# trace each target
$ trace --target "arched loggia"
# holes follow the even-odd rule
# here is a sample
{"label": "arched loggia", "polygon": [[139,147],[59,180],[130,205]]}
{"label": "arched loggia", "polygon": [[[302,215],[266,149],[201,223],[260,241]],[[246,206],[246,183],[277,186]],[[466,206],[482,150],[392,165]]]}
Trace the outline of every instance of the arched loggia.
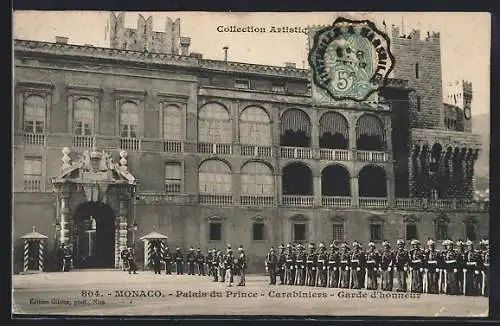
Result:
{"label": "arched loggia", "polygon": [[283,195],[306,195],[308,196],[313,195],[313,183],[312,172],[310,168],[306,165],[298,162],[294,162],[289,164],[283,168],[282,175],[282,191]]}
{"label": "arched loggia", "polygon": [[296,109],[289,109],[282,114],[281,122],[280,146],[301,147],[310,147],[311,141],[311,124],[310,120],[308,116],[304,111]]}
{"label": "arched loggia", "polygon": [[385,171],[382,167],[369,165],[362,168],[359,174],[358,181],[359,179],[359,197],[387,197],[387,190],[386,175]]}
{"label": "arched loggia", "polygon": [[323,169],[321,176],[322,196],[343,196],[347,197],[351,195],[350,184],[350,176],[348,170],[344,167],[340,165],[330,165]]}

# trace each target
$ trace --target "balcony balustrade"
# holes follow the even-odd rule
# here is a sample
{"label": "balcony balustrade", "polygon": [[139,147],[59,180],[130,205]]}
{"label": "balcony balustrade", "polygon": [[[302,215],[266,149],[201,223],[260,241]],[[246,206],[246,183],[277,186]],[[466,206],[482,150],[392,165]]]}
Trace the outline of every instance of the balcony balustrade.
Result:
{"label": "balcony balustrade", "polygon": [[247,145],[241,145],[240,153],[242,153],[239,155],[246,156],[267,157],[271,157],[272,155],[272,148],[271,146],[267,146]]}
{"label": "balcony balustrade", "polygon": [[339,149],[327,149],[321,148],[320,151],[320,159],[322,160],[337,161],[347,161],[352,159],[351,151],[347,150]]}
{"label": "balcony balustrade", "polygon": [[25,175],[24,178],[24,191],[27,192],[37,192],[41,191],[42,179],[43,178],[39,175]]}
{"label": "balcony balustrade", "polygon": [[312,151],[314,151],[310,148],[304,147],[281,147],[280,150],[280,154],[282,158],[306,159],[312,159],[313,156]]}
{"label": "balcony balustrade", "polygon": [[313,207],[314,203],[314,196],[302,195],[283,195],[282,198],[282,206],[301,207]]}
{"label": "balcony balustrade", "polygon": [[134,138],[121,138],[120,141],[120,149],[124,150],[135,151],[140,151],[141,147],[141,143],[140,139]]}
{"label": "balcony balustrade", "polygon": [[231,144],[211,143],[198,143],[197,149],[198,153],[210,154],[214,154],[231,155],[232,153],[232,146]]}
{"label": "balcony balustrade", "polygon": [[322,206],[329,207],[350,207],[352,204],[351,197],[331,196],[322,196]]}
{"label": "balcony balustrade", "polygon": [[388,202],[387,198],[364,197],[363,197],[359,197],[359,205],[360,207],[369,208],[383,208],[387,207],[388,203]]}
{"label": "balcony balustrade", "polygon": [[233,196],[230,194],[200,194],[199,197],[199,203],[205,205],[225,206],[234,204],[233,203]]}
{"label": "balcony balustrade", "polygon": [[248,206],[273,206],[274,204],[274,196],[264,195],[242,195],[240,199],[241,205]]}
{"label": "balcony balustrade", "polygon": [[93,148],[95,145],[95,138],[94,136],[82,135],[74,135],[73,138],[73,147],[80,148]]}
{"label": "balcony balustrade", "polygon": [[357,160],[362,162],[383,163],[387,162],[388,159],[387,154],[388,153],[376,151],[357,151]]}
{"label": "balcony balustrade", "polygon": [[32,133],[25,133],[23,134],[24,144],[28,145],[41,146],[45,146],[46,144],[46,138],[44,134]]}
{"label": "balcony balustrade", "polygon": [[163,143],[163,151],[165,152],[182,153],[184,150],[183,142],[178,140],[164,140]]}

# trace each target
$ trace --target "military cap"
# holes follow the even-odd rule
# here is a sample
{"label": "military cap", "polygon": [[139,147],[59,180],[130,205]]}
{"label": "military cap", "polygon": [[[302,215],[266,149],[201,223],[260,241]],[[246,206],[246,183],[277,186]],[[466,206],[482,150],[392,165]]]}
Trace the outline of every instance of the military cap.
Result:
{"label": "military cap", "polygon": [[188,250],[193,251],[194,251],[194,248],[192,247]]}
{"label": "military cap", "polygon": [[274,247],[271,247],[269,251],[275,251]]}
{"label": "military cap", "polygon": [[319,244],[319,248],[323,248],[324,246],[324,245],[321,241]]}
{"label": "military cap", "polygon": [[178,251],[180,251],[180,248],[178,247],[175,249]]}
{"label": "military cap", "polygon": [[488,239],[484,239],[483,244],[485,245],[489,245],[489,240]]}
{"label": "military cap", "polygon": [[334,248],[335,246],[336,245],[332,242],[330,245],[330,248]]}
{"label": "military cap", "polygon": [[467,240],[465,244],[468,246],[474,245],[473,244],[473,242],[471,240]]}
{"label": "military cap", "polygon": [[464,242],[462,240],[458,240],[456,243],[457,247],[458,245],[459,247],[464,245]]}
{"label": "military cap", "polygon": [[282,244],[278,247],[281,249],[284,249],[285,248],[284,244]]}
{"label": "military cap", "polygon": [[449,240],[444,240],[443,242],[443,246],[449,246],[454,244],[453,241]]}
{"label": "military cap", "polygon": [[352,244],[352,246],[358,246],[361,244],[357,241],[354,241]]}
{"label": "military cap", "polygon": [[428,246],[435,245],[435,243],[433,239],[428,239],[427,244]]}
{"label": "military cap", "polygon": [[390,243],[386,240],[384,240],[382,244],[382,246],[386,247],[390,247]]}
{"label": "military cap", "polygon": [[398,239],[397,241],[397,245],[400,245],[405,243],[403,239]]}
{"label": "military cap", "polygon": [[201,251],[201,249],[199,248],[197,248],[197,251]]}
{"label": "military cap", "polygon": [[232,252],[232,248],[228,247],[230,248],[227,248],[227,252]]}
{"label": "military cap", "polygon": [[208,249],[208,252],[211,253],[212,251],[212,249]]}
{"label": "military cap", "polygon": [[368,245],[370,247],[375,247],[375,243],[373,242],[369,242]]}
{"label": "military cap", "polygon": [[230,244],[228,244],[227,247],[229,249],[231,249],[232,248]]}
{"label": "military cap", "polygon": [[286,247],[289,248],[293,247],[292,246],[289,242]]}
{"label": "military cap", "polygon": [[240,245],[238,248],[239,251],[243,251],[244,250],[243,246]]}
{"label": "military cap", "polygon": [[308,247],[311,249],[315,247],[314,246],[311,242]]}

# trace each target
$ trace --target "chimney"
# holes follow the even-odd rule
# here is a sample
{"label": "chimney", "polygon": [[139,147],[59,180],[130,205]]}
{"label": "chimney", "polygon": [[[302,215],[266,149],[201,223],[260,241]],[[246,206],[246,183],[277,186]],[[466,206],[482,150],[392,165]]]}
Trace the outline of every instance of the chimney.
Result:
{"label": "chimney", "polygon": [[191,40],[191,38],[187,37],[181,37],[180,39],[181,55],[187,56],[188,54],[189,56],[189,48]]}
{"label": "chimney", "polygon": [[193,52],[188,55],[190,56],[198,59],[202,59],[203,57],[204,56],[200,53]]}
{"label": "chimney", "polygon": [[224,46],[223,49],[225,54],[224,55],[224,61],[226,61],[227,63],[228,57],[228,51],[229,47],[228,46]]}
{"label": "chimney", "polygon": [[285,67],[288,68],[294,68],[295,70],[296,66],[296,63],[289,62],[285,62]]}
{"label": "chimney", "polygon": [[68,44],[68,37],[56,36],[55,38],[55,42],[58,44]]}

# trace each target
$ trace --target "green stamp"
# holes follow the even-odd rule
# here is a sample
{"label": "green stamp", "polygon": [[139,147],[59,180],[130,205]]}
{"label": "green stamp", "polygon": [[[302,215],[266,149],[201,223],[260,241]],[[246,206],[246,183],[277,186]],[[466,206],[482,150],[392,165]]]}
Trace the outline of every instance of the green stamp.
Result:
{"label": "green stamp", "polygon": [[332,25],[315,32],[312,47],[309,54],[309,63],[312,69],[313,81],[317,86],[323,89],[334,99],[340,101],[344,100],[365,101],[370,95],[386,86],[388,77],[393,68],[395,60],[390,50],[390,41],[387,35],[376,28],[375,24],[367,20],[355,21],[340,17]]}

